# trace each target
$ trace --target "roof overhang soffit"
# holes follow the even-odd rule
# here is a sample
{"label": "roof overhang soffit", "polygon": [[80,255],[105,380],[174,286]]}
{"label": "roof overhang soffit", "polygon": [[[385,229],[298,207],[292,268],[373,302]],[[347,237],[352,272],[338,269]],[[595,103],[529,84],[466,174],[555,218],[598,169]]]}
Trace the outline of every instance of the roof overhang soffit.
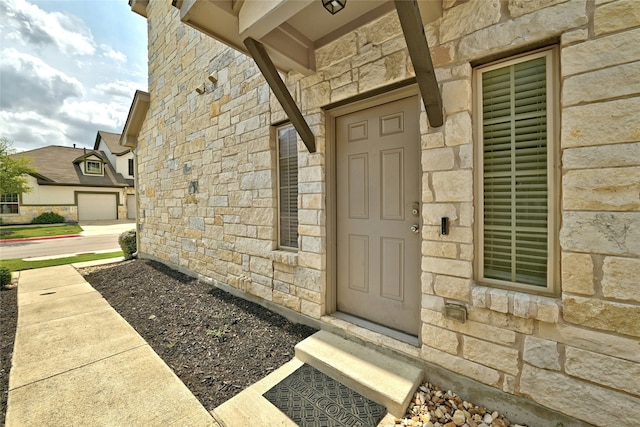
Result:
{"label": "roof overhang soffit", "polygon": [[120,139],[120,145],[135,149],[138,143],[138,136],[145,119],[149,107],[150,99],[149,93],[144,91],[136,90]]}
{"label": "roof overhang soffit", "polygon": [[387,13],[395,7],[399,17],[403,33],[414,68],[419,88],[431,126],[438,127],[443,124],[442,99],[433,67],[429,48],[424,31],[424,22],[437,18],[441,12],[437,2],[422,1],[426,11],[421,11],[417,0],[370,0],[366,2],[351,2],[340,14],[330,15],[324,11],[320,0],[174,0],[173,5],[180,10],[180,17],[183,22],[238,50],[251,55],[310,152],[315,152],[315,140],[299,109],[276,70],[300,72],[307,75],[315,72],[315,53],[316,49],[361,26]]}
{"label": "roof overhang soffit", "polygon": [[129,6],[131,7],[132,11],[146,18],[147,17],[147,13],[146,9],[148,5],[149,1],[150,0],[129,0]]}

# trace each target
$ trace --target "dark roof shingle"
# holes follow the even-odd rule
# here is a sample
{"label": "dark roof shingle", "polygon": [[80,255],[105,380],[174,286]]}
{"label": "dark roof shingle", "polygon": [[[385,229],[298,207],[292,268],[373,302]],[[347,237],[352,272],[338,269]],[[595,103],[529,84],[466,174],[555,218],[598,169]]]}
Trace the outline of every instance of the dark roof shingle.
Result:
{"label": "dark roof shingle", "polygon": [[94,150],[99,150],[98,146],[101,138],[105,143],[113,155],[118,156],[124,155],[130,151],[130,147],[120,146],[120,140],[121,134],[118,134],[99,130],[94,145]]}
{"label": "dark roof shingle", "polygon": [[[115,172],[104,153],[86,149],[57,146],[49,146],[16,154],[11,157],[27,157],[31,159],[30,166],[36,170],[39,185],[77,185],[81,186],[118,187],[133,186],[133,180],[126,179],[120,174]],[[104,176],[83,175],[80,163],[75,161],[91,153],[97,154],[104,162]]]}

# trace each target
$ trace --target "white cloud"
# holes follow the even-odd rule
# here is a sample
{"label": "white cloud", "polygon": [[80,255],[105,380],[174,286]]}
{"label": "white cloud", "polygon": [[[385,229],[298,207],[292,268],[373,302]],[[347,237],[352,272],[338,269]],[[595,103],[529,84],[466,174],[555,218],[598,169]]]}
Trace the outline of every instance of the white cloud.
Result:
{"label": "white cloud", "polygon": [[107,45],[104,44],[99,47],[103,50],[103,54],[106,58],[122,63],[126,63],[127,59],[127,56],[123,53],[119,51],[114,50],[114,49]]}
{"label": "white cloud", "polygon": [[89,28],[76,16],[59,12],[47,12],[41,9],[37,5],[31,4],[24,0],[3,0],[0,4],[0,13],[4,14],[2,29],[9,39],[25,41],[31,44],[40,46],[55,45],[63,53],[70,55],[93,55],[96,51],[94,39]]}
{"label": "white cloud", "polygon": [[67,128],[63,123],[57,120],[46,117],[35,112],[18,112],[18,113],[2,111],[0,114],[0,122],[2,125],[2,135],[10,139],[13,143],[16,150],[21,151],[30,150],[48,145],[56,145],[73,146],[73,141],[66,136]]}
{"label": "white cloud", "polygon": [[92,147],[98,130],[121,132],[135,90],[146,87],[146,68],[141,58],[146,58],[146,46],[143,42],[138,50],[133,48],[134,43],[117,30],[123,22],[127,22],[126,28],[134,28],[139,25],[145,40],[145,21],[133,14],[124,0],[118,0],[117,4],[106,1],[45,0],[41,3],[33,4],[28,0],[0,0],[0,135],[10,138],[17,150],[29,150],[48,145],[81,146]]}
{"label": "white cloud", "polygon": [[132,101],[135,91],[141,87],[137,82],[118,80],[113,82],[99,84],[94,88],[102,95],[123,97]]}
{"label": "white cloud", "polygon": [[128,105],[114,102],[104,103],[93,101],[66,101],[60,111],[60,118],[66,123],[81,127],[85,124],[92,126],[96,130],[101,129],[105,130],[116,129],[121,129],[128,113]]}
{"label": "white cloud", "polygon": [[2,129],[2,135],[12,140],[16,149],[20,151],[29,150],[48,145],[56,145],[71,146],[76,143],[80,146],[92,147],[98,129],[117,133],[121,131],[128,113],[128,105],[114,102],[104,103],[92,101],[79,101],[67,100],[58,112],[52,115],[42,114],[34,111],[16,112],[0,111],[0,125]]}
{"label": "white cloud", "polygon": [[32,110],[44,114],[53,114],[61,107],[66,99],[83,96],[83,85],[75,78],[71,77],[47,64],[40,59],[26,53],[20,52],[13,48],[9,48],[2,51],[3,60],[0,66],[0,79],[3,83],[0,98],[0,108],[16,111],[23,111]]}

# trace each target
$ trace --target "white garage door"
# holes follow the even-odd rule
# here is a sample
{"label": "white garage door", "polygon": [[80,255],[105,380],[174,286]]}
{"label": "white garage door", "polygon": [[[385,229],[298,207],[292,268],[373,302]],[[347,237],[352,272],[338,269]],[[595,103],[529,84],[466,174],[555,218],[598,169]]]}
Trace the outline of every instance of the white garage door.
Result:
{"label": "white garage door", "polygon": [[116,194],[82,194],[82,193],[78,195],[78,217],[80,221],[95,220],[113,220],[117,219],[117,209]]}

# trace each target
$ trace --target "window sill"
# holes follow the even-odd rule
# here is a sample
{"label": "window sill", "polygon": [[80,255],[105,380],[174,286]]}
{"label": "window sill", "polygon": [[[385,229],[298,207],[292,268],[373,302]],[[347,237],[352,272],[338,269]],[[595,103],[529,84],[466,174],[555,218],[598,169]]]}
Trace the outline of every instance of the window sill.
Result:
{"label": "window sill", "polygon": [[560,308],[559,299],[545,296],[533,295],[516,291],[511,291],[481,286],[475,286],[472,290],[472,300],[471,305],[474,307],[483,308],[523,318],[528,318],[551,323],[557,323],[559,319]]}
{"label": "window sill", "polygon": [[275,250],[270,253],[270,257],[272,261],[296,267],[298,264],[298,252],[293,252],[282,250]]}

